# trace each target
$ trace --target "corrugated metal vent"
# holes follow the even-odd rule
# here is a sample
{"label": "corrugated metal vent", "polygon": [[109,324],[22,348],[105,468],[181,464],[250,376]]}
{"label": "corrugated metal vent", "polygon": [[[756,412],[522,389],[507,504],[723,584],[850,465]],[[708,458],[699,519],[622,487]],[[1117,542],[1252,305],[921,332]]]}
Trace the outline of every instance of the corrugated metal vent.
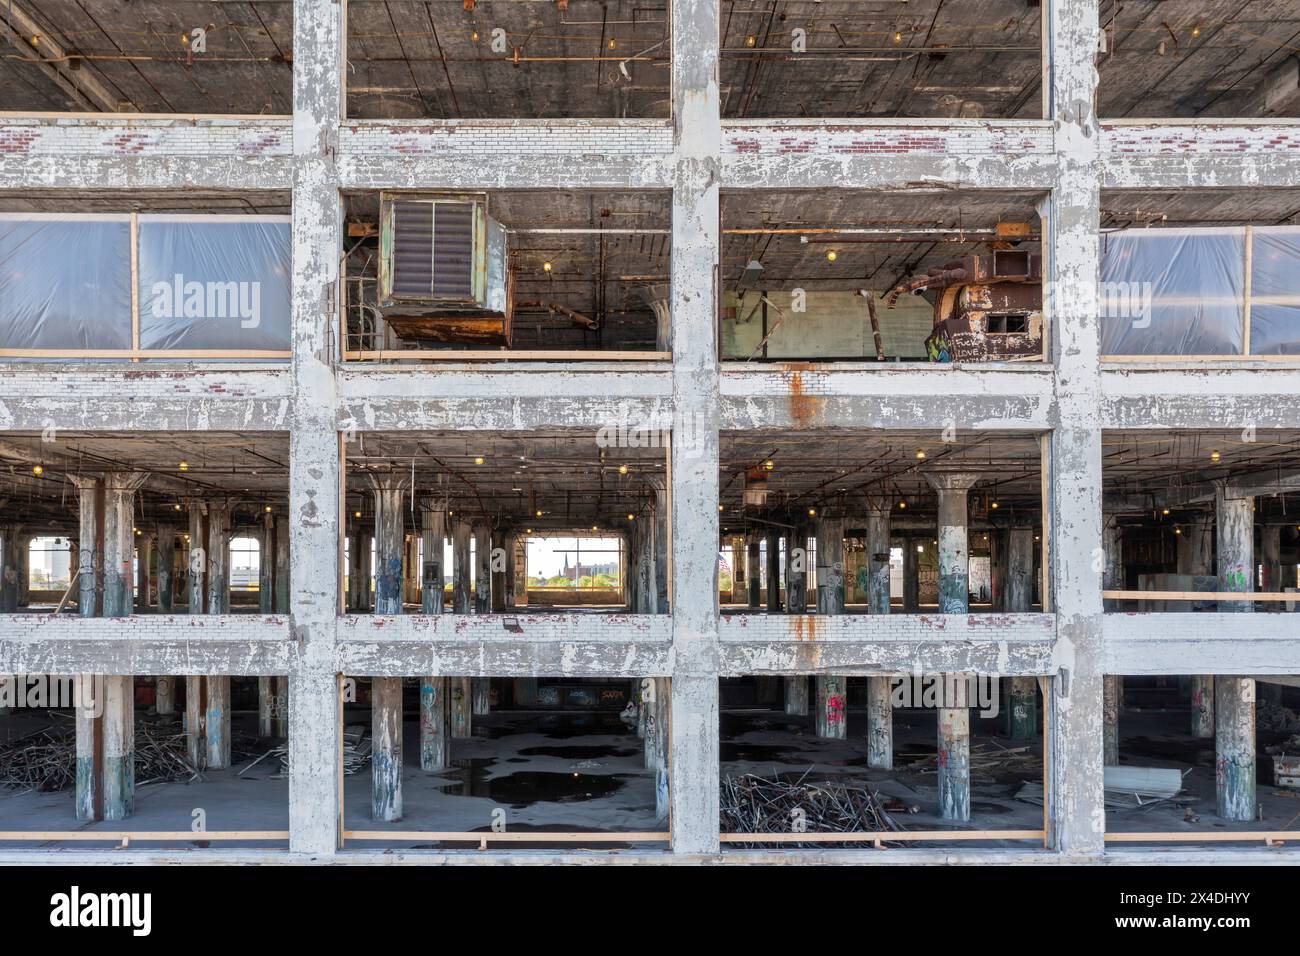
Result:
{"label": "corrugated metal vent", "polygon": [[473,274],[474,260],[473,237],[474,226],[473,207],[470,203],[441,202],[436,204],[433,228],[433,294],[435,298],[469,299],[473,297]]}
{"label": "corrugated metal vent", "polygon": [[434,205],[426,202],[399,201],[394,204],[393,279],[393,294],[400,296],[427,296],[432,288],[433,280]]}

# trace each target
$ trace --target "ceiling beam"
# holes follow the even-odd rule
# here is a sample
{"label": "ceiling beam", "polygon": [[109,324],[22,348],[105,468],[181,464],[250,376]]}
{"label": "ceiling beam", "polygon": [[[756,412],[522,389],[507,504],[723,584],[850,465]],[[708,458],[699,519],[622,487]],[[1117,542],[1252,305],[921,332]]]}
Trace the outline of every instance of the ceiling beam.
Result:
{"label": "ceiling beam", "polygon": [[119,99],[83,58],[77,70],[72,69],[67,51],[47,33],[19,3],[6,0],[5,6],[0,9],[0,32],[12,39],[18,50],[26,52],[26,61],[34,64],[65,94],[86,111],[97,112],[122,112]]}

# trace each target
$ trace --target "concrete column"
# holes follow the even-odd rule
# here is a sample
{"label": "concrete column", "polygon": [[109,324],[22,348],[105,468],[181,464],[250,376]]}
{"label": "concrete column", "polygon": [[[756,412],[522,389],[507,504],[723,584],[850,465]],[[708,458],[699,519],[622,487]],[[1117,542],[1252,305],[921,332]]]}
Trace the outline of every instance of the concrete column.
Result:
{"label": "concrete column", "polygon": [[373,527],[361,528],[358,536],[359,546],[359,597],[358,610],[363,613],[373,613],[376,596],[372,590],[375,569],[374,565],[377,543]]}
{"label": "concrete column", "polygon": [[[188,505],[188,532],[189,554],[187,573],[187,588],[188,614],[205,614],[207,560],[206,555],[206,504],[197,500],[189,500]],[[188,759],[201,770],[206,766],[206,690],[205,677],[190,675],[185,677],[186,699],[185,724]]]}
{"label": "concrete column", "polygon": [[[159,569],[156,574],[159,579],[159,614],[173,614],[175,599],[175,524],[158,524],[157,529],[157,548],[159,548]],[[175,677],[168,675],[162,675],[156,680],[153,698],[153,709],[165,717],[175,713]]]}
{"label": "concrete column", "polygon": [[372,766],[372,816],[377,821],[400,821],[402,814],[402,679],[394,677],[374,677],[371,685],[373,747]]}
{"label": "concrete column", "polygon": [[343,115],[346,3],[295,3],[293,15],[293,148],[292,417],[288,514],[291,532],[289,607],[299,659],[290,687],[290,850],[322,856],[333,854],[338,846],[339,756],[338,682],[334,648],[340,572],[337,560],[340,510],[337,505],[341,482],[338,387],[332,362],[339,344],[336,307],[343,226],[337,166],[339,121]]}
{"label": "concrete column", "polygon": [[[1105,766],[1114,766],[1119,764],[1119,719],[1122,708],[1122,675],[1103,675],[1103,762]],[[1104,590],[1122,590],[1125,582],[1122,529],[1115,514],[1109,513],[1104,515],[1102,540],[1104,561],[1103,586]],[[1123,602],[1112,600],[1104,604],[1106,612],[1121,609]]]}
{"label": "concrete column", "polygon": [[0,545],[0,557],[3,561],[3,568],[0,572],[0,613],[16,613],[18,609],[20,582],[20,567],[18,541],[21,533],[19,525],[8,525],[0,529],[1,538]]}
{"label": "concrete column", "polygon": [[448,696],[448,679],[444,677],[423,677],[420,686],[420,766],[423,771],[440,771],[448,765],[450,757],[450,710]]}
{"label": "concrete column", "polygon": [[919,609],[919,554],[915,540],[911,538],[903,538],[903,609],[905,613],[916,613]]}
{"label": "concrete column", "polygon": [[[844,520],[840,514],[821,514],[816,521],[817,561],[816,585],[819,615],[836,616],[843,614],[845,603]],[[816,676],[816,733],[818,737],[842,739],[847,736],[847,710],[846,677],[832,674]]]}
{"label": "concrete column", "polygon": [[477,676],[472,678],[472,713],[476,716],[485,716],[491,712],[490,696],[491,688],[491,677]]}
{"label": "concrete column", "polygon": [[[670,580],[669,573],[671,541],[669,496],[666,479],[651,474],[645,481],[653,491],[653,571],[656,599],[654,614],[670,614]],[[665,706],[667,706],[667,695],[665,694]]]}
{"label": "concrete column", "polygon": [[103,675],[79,674],[75,676],[77,703],[75,714],[75,813],[78,820],[99,820],[103,817],[102,735]]}
{"label": "concrete column", "polygon": [[[1278,525],[1261,525],[1261,542],[1263,574],[1263,591],[1276,593],[1283,591],[1280,534],[1282,528]],[[1284,610],[1284,605],[1279,602],[1261,604],[1260,607],[1270,612],[1278,612]]]}
{"label": "concrete column", "polygon": [[102,721],[103,737],[103,819],[113,821],[126,819],[134,813],[135,778],[134,771],[134,678],[129,675],[108,675],[103,678],[104,710]]}
{"label": "concrete column", "polygon": [[748,573],[747,584],[748,591],[747,602],[748,608],[754,610],[761,608],[762,581],[760,572],[761,544],[759,536],[751,532],[746,539],[746,565]]}
{"label": "concrete column", "polygon": [[502,545],[504,550],[505,566],[502,583],[502,593],[500,597],[501,608],[506,611],[514,610],[516,605],[516,577],[518,570],[516,563],[517,549],[517,535],[512,532],[502,534]]}
{"label": "concrete column", "polygon": [[276,515],[274,534],[275,541],[274,554],[274,597],[273,612],[277,614],[288,614],[290,610],[290,549],[291,535],[288,515]]}
{"label": "concrete column", "polygon": [[[787,534],[786,591],[786,611],[790,614],[807,614],[807,528],[796,522]],[[808,716],[810,701],[809,681],[807,675],[792,675],[784,678],[785,712],[790,715]]]}
{"label": "concrete column", "polygon": [[[925,475],[938,497],[939,595],[940,614],[967,614],[969,605],[968,492],[979,476],[971,473],[937,473]],[[938,781],[940,812],[943,819],[968,821],[970,813],[969,730],[969,712],[966,705],[964,675],[945,675],[945,689],[958,688],[959,692],[953,695],[945,694],[944,705],[938,713]]]}
{"label": "concrete column", "polygon": [[269,512],[264,512],[258,536],[259,550],[259,613],[266,615],[273,613],[274,607],[274,515]]}
{"label": "concrete column", "polygon": [[769,528],[766,536],[767,550],[766,575],[767,589],[766,602],[768,613],[781,613],[780,572],[780,532],[774,528]]}
{"label": "concrete column", "polygon": [[[1213,539],[1211,522],[1194,519],[1180,528],[1182,533],[1177,536],[1177,573],[1181,575],[1207,576],[1212,574]],[[1215,736],[1215,679],[1213,675],[1192,675],[1190,696],[1191,732],[1194,737],[1201,739],[1209,739]]]}
{"label": "concrete column", "polygon": [[[1216,796],[1219,817],[1233,821],[1253,821],[1256,817],[1255,681],[1250,678],[1216,676],[1215,683]],[[1216,481],[1217,565],[1221,591],[1253,592],[1255,580],[1253,498],[1227,498],[1225,481]],[[1219,601],[1219,613],[1248,613],[1253,611],[1252,603]]]}
{"label": "concrete column", "polygon": [[492,548],[491,527],[487,519],[473,522],[473,530],[475,545],[474,612],[480,614],[490,613],[492,609],[491,579],[492,575]]}
{"label": "concrete column", "polygon": [[78,509],[79,521],[78,544],[78,616],[90,618],[95,616],[98,581],[97,571],[102,562],[102,553],[99,549],[100,529],[98,520],[97,497],[101,484],[97,477],[83,476],[68,476],[78,491]]}
{"label": "concrete column", "polygon": [[[866,555],[868,573],[867,584],[868,612],[877,615],[890,613],[890,500],[883,497],[870,497],[868,501]],[[891,678],[884,676],[868,677],[868,766],[877,769],[892,769],[893,744]]]}
{"label": "concrete column", "polygon": [[361,537],[357,523],[361,520],[354,515],[348,520],[352,523],[347,534],[347,546],[349,562],[346,586],[346,607],[348,611],[356,613],[360,611],[362,582],[362,572],[360,555],[361,543]]}
{"label": "concrete column", "polygon": [[469,737],[472,732],[472,677],[450,677],[448,680],[450,692],[450,728],[451,736],[457,738]]}
{"label": "concrete column", "polygon": [[[450,707],[448,678],[439,676],[427,676],[421,679],[420,698],[420,766],[423,771],[443,770],[448,764],[450,756]],[[442,614],[444,597],[443,572],[444,541],[446,530],[446,503],[433,499],[426,499],[421,508],[421,528],[423,560],[421,583],[421,611],[425,614]]]}
{"label": "concrete column", "polygon": [[[259,548],[259,613],[266,615],[274,612],[274,514],[264,511],[258,536]],[[258,676],[258,714],[259,736],[267,739],[275,735],[274,719],[277,705],[276,677],[272,676]]]}
{"label": "concrete column", "polygon": [[966,675],[945,674],[942,705],[938,712],[937,751],[938,755],[938,785],[941,818],[948,820],[968,821],[970,816],[969,748],[970,733]]}
{"label": "concrete column", "polygon": [[[400,819],[402,814],[402,679],[394,677],[375,677],[372,681],[372,723],[373,745],[372,770],[372,814],[375,820],[392,821]],[[400,478],[372,476],[371,483],[374,490],[375,536],[374,613],[381,615],[397,615],[403,612],[403,569],[405,484]]]}
{"label": "concrete column", "polygon": [[[75,721],[75,805],[77,820],[94,820],[102,818],[102,755],[97,759],[102,730],[101,708],[92,704],[97,693],[102,695],[103,677],[91,674],[80,674],[76,676],[77,702]],[[96,610],[97,572],[101,553],[99,549],[100,530],[97,501],[101,488],[100,479],[88,476],[68,476],[78,491],[78,609],[80,617],[93,618]]]}
{"label": "concrete column", "polygon": [[748,597],[747,580],[747,551],[745,537],[736,535],[731,537],[733,564],[731,603],[736,604],[747,602]]}
{"label": "concrete column", "polygon": [[177,528],[169,523],[159,523],[157,527],[157,550],[158,558],[157,581],[158,612],[168,614],[174,612],[175,543]]}
{"label": "concrete column", "polygon": [[1100,254],[1099,127],[1095,112],[1097,74],[1095,62],[1100,30],[1096,0],[1055,0],[1044,20],[1045,52],[1052,79],[1045,91],[1045,118],[1056,123],[1056,182],[1046,201],[1044,228],[1051,252],[1043,258],[1050,357],[1056,368],[1057,420],[1044,440],[1046,489],[1044,541],[1052,560],[1043,604],[1057,613],[1058,671],[1051,684],[1048,799],[1049,843],[1071,858],[1100,856],[1104,848],[1102,741],[1096,731],[1103,717],[1101,571],[1094,555],[1101,542],[1101,401],[1097,288]]}
{"label": "concrete column", "polygon": [[1119,762],[1119,719],[1122,690],[1122,675],[1108,675],[1104,677],[1103,692],[1103,743],[1104,747],[1103,760],[1105,766],[1117,766]]}
{"label": "concrete column", "polygon": [[372,476],[371,480],[375,495],[375,528],[374,613],[382,615],[403,614],[404,575],[403,571],[405,482],[398,478]]}
{"label": "concrete column", "polygon": [[153,604],[153,594],[151,582],[153,563],[154,534],[150,533],[142,533],[135,536],[137,556],[136,564],[138,581],[137,586],[137,596],[139,608],[147,611]]}
{"label": "concrete column", "polygon": [[[102,723],[103,741],[103,814],[105,820],[122,820],[132,815],[134,807],[134,678],[129,675],[110,675],[103,678],[104,702]],[[131,566],[134,542],[134,510],[136,493],[148,476],[142,473],[114,473],[105,479],[106,497],[104,547],[105,576],[104,617],[123,617],[132,615]]]}
{"label": "concrete column", "polygon": [[471,575],[470,548],[471,526],[467,520],[458,518],[452,522],[453,603],[453,612],[459,614],[467,614],[473,611],[473,594],[471,586]]}
{"label": "concrete column", "polygon": [[[227,501],[212,501],[208,503],[207,518],[208,531],[206,556],[208,569],[207,582],[207,605],[209,615],[230,614],[229,563],[231,528],[231,504]],[[206,718],[204,727],[208,769],[229,769],[231,761],[231,675],[208,675],[206,679]]]}
{"label": "concrete column", "polygon": [[673,410],[671,461],[673,654],[675,661],[670,690],[672,774],[670,826],[674,853],[713,853],[719,850],[719,793],[716,546],[718,541],[720,376],[716,347],[720,231],[719,198],[722,141],[718,83],[720,5],[718,0],[677,0],[669,6],[672,42],[672,113],[676,133],[671,214],[670,293]]}
{"label": "concrete column", "polygon": [[15,561],[18,573],[18,590],[17,603],[19,608],[27,608],[30,604],[30,546],[34,536],[28,533],[22,533],[16,537],[16,548]]}
{"label": "concrete column", "polygon": [[[1006,610],[1011,613],[1026,613],[1031,610],[1034,578],[1034,530],[1032,526],[1016,526],[1009,531],[1008,541]],[[1037,679],[1031,676],[1017,676],[1010,679],[1008,718],[1009,737],[1014,740],[1033,740],[1037,735]]]}

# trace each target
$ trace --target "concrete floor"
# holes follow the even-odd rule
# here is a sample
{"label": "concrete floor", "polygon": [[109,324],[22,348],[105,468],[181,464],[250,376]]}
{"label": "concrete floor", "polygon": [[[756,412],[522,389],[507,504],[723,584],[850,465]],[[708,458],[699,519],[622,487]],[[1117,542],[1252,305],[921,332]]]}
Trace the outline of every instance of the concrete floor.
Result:
{"label": "concrete floor", "polygon": [[[242,775],[238,775],[254,758],[237,761],[230,770],[205,770],[201,781],[189,783],[155,783],[136,787],[136,813],[127,820],[89,823],[75,819],[72,788],[53,793],[26,793],[0,790],[0,831],[70,831],[80,834],[107,831],[191,831],[195,821],[194,810],[204,811],[206,831],[287,831],[289,824],[288,778],[279,774],[279,759],[270,757]],[[23,735],[50,724],[42,712],[16,712],[0,720],[0,740]],[[0,848],[35,848],[51,846],[79,846],[102,849],[112,844],[79,841],[43,842],[0,841]],[[241,839],[233,841],[208,841],[212,846],[233,847],[287,848],[287,840],[259,841]],[[256,728],[256,715],[240,713],[232,717],[234,735],[252,735]],[[168,839],[140,844],[151,849],[203,846],[205,841]],[[269,740],[258,744],[259,753],[278,744]]]}
{"label": "concrete floor", "polygon": [[[502,810],[508,832],[539,830],[539,840],[510,845],[514,849],[557,846],[540,834],[545,831],[650,832],[666,831],[666,823],[655,819],[653,778],[643,765],[642,741],[612,713],[500,712],[476,719],[476,736],[453,740],[453,766],[437,774],[418,769],[418,725],[409,706],[404,728],[403,820],[377,824],[370,816],[370,770],[345,777],[345,828],[353,830],[491,832],[494,810]],[[973,785],[971,822],[957,825],[938,817],[935,773],[924,763],[935,751],[935,714],[927,710],[895,711],[895,771],[866,769],[866,712],[850,709],[847,740],[817,739],[810,718],[787,716],[781,708],[745,704],[722,707],[721,768],[723,778],[744,773],[865,782],[884,798],[919,808],[917,813],[894,813],[908,829],[1040,829],[1042,808],[1014,798],[1024,781],[1042,782],[1040,762],[995,771]],[[239,776],[251,758],[226,771],[206,771],[202,782],[150,784],[137,789],[137,813],[125,822],[86,824],[74,820],[71,790],[50,794],[0,792],[0,831],[190,831],[195,808],[205,810],[207,830],[285,830],[288,826],[288,783],[271,757]],[[1273,788],[1268,758],[1261,750],[1258,795],[1263,818],[1253,823],[1227,823],[1215,815],[1213,742],[1188,736],[1189,712],[1176,708],[1125,712],[1121,722],[1121,764],[1183,768],[1187,803],[1107,813],[1108,831],[1182,833],[1300,829],[1300,792]],[[475,843],[424,840],[351,840],[350,850],[454,849]],[[1005,737],[1001,717],[981,720],[972,712],[972,745],[1024,746]],[[22,735],[47,724],[44,714],[17,712],[0,719],[0,740]],[[1035,841],[938,841],[927,848],[994,846],[1021,851],[1035,851]],[[0,841],[0,849],[49,847],[104,848],[104,843]],[[284,842],[237,840],[210,844],[222,848],[284,849]],[[589,848],[658,850],[661,843],[591,843]],[[201,841],[184,839],[138,844],[153,849],[202,847]],[[370,725],[366,707],[348,707],[344,723]],[[236,714],[235,734],[252,734],[254,714]],[[1032,753],[1041,760],[1041,745],[1035,740]],[[1184,819],[1188,807],[1198,820]]]}
{"label": "concrete floor", "polygon": [[[654,774],[644,768],[643,741],[613,713],[565,713],[503,712],[474,717],[475,736],[452,739],[452,766],[437,774],[418,769],[418,723],[408,707],[404,727],[403,819],[393,824],[372,820],[369,771],[345,778],[346,829],[491,832],[496,809],[504,812],[505,830],[667,832],[667,822],[655,820]],[[350,841],[347,846],[362,848],[467,845],[453,841],[364,841]],[[349,707],[344,722],[369,724],[369,710]],[[534,844],[511,844],[516,847],[548,845],[544,839]],[[591,843],[606,848],[633,844]]]}

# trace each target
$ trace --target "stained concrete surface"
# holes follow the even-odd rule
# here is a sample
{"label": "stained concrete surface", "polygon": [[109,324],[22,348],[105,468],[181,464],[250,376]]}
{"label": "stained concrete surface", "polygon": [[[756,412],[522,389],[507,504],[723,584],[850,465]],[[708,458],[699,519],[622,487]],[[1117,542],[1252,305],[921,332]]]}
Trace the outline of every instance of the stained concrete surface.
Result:
{"label": "stained concrete surface", "polygon": [[[505,830],[667,832],[667,822],[655,820],[654,777],[644,766],[643,741],[613,713],[573,713],[499,712],[474,718],[474,736],[451,740],[452,766],[436,774],[418,769],[418,715],[407,708],[404,724],[403,819],[396,823],[378,823],[371,818],[369,771],[345,779],[345,829],[491,833],[495,819],[503,820]],[[469,845],[454,841],[365,841],[349,844],[361,848]],[[369,724],[369,710],[354,707],[345,714],[345,724]],[[632,845],[654,848],[657,844],[600,843],[590,846],[608,848]],[[511,844],[516,847],[549,845],[541,837],[536,844]]]}

